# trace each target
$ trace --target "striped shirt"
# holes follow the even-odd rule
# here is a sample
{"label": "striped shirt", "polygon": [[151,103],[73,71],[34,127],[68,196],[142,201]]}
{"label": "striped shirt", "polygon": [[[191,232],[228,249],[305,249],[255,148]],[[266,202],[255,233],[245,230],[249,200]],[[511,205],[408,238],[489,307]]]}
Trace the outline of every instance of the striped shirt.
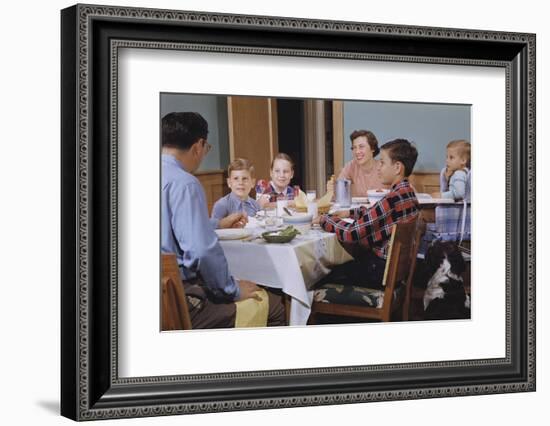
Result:
{"label": "striped shirt", "polygon": [[371,248],[378,257],[386,259],[388,245],[391,235],[392,225],[400,221],[412,219],[418,215],[418,201],[414,191],[406,178],[391,187],[390,192],[370,208],[362,207],[350,210],[351,223],[334,215],[323,215],[320,220],[321,227],[326,231],[335,233],[339,241],[345,243],[358,243]]}
{"label": "striped shirt", "polygon": [[212,210],[212,217],[219,220],[233,213],[246,212],[248,216],[253,217],[261,209],[257,201],[249,197],[245,200],[242,200],[232,192],[216,201]]}

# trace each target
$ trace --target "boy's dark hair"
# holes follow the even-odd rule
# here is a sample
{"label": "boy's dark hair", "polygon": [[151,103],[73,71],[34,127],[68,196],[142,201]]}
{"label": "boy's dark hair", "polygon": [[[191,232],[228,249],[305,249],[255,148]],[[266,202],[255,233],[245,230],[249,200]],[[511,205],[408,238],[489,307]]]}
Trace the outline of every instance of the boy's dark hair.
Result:
{"label": "boy's dark hair", "polygon": [[395,139],[382,145],[380,149],[387,151],[389,156],[393,162],[398,161],[403,164],[405,172],[405,177],[408,177],[412,172],[418,156],[418,152],[415,146],[405,139]]}
{"label": "boy's dark hair", "polygon": [[190,147],[200,139],[207,139],[208,131],[208,124],[204,118],[198,113],[194,112],[173,112],[166,115],[162,118],[162,146],[172,147],[187,151]]}
{"label": "boy's dark hair", "polygon": [[373,157],[375,157],[379,154],[380,150],[378,146],[378,141],[374,133],[368,130],[355,130],[350,134],[350,138],[352,145],[353,149],[353,142],[357,137],[365,136],[370,147],[373,152]]}

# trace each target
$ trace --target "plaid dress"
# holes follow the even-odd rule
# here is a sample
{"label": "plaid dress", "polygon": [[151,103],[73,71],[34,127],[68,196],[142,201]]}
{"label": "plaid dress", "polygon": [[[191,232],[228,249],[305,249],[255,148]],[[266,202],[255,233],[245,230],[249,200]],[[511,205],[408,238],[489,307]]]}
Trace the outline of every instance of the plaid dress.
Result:
{"label": "plaid dress", "polygon": [[[454,241],[469,241],[471,238],[471,209],[470,205],[471,181],[471,173],[467,168],[463,171],[466,177],[464,192],[465,190],[464,200],[459,201],[454,204],[448,204],[440,205],[435,208],[435,224],[428,224],[426,233],[424,239],[429,242],[433,240]],[[442,194],[449,190],[449,184],[444,174],[446,168],[442,168],[440,175],[440,190]]]}
{"label": "plaid dress", "polygon": [[419,214],[418,203],[415,193],[408,180],[404,179],[391,187],[390,192],[369,209],[363,206],[350,210],[351,223],[334,215],[323,215],[320,220],[321,227],[326,231],[335,233],[340,243],[357,243],[370,248],[379,258],[386,259],[389,241],[391,236],[391,229],[393,224],[404,220],[408,221],[414,218]]}
{"label": "plaid dress", "polygon": [[276,202],[279,195],[284,195],[286,199],[290,200],[294,198],[294,188],[290,185],[286,187],[284,191],[280,193],[276,191],[275,187],[271,181],[262,180],[258,180],[255,187],[256,195],[256,199],[260,195],[270,195],[269,202]]}

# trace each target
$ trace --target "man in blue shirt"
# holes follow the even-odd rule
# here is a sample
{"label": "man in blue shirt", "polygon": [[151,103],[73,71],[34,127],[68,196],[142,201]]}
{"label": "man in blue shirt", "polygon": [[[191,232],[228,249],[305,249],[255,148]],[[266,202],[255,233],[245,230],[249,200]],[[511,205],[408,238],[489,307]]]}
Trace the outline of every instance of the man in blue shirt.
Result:
{"label": "man in blue shirt", "polygon": [[[181,272],[189,302],[191,320],[193,328],[218,328],[234,326],[236,307],[233,302],[250,298],[259,298],[255,291],[259,289],[254,282],[234,279],[229,273],[227,262],[214,229],[218,227],[223,228],[244,226],[246,222],[246,215],[242,213],[233,214],[214,222],[208,218],[207,205],[202,185],[192,173],[197,170],[211,147],[207,142],[208,124],[200,114],[192,112],[176,112],[165,115],[162,120],[161,237],[161,252],[166,253],[175,253]],[[280,297],[269,292],[269,306],[268,325],[284,325],[284,308]]]}

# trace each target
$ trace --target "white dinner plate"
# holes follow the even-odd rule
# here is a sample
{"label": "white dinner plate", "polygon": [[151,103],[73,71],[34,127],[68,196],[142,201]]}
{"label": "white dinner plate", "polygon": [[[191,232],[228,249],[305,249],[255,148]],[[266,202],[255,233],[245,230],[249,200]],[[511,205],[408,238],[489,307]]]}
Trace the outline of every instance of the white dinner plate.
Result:
{"label": "white dinner plate", "polygon": [[383,198],[388,192],[389,194],[389,190],[385,189],[379,189],[377,190],[368,190],[367,193],[370,202],[373,204],[377,202]]}
{"label": "white dinner plate", "polygon": [[296,224],[311,223],[313,217],[312,215],[307,213],[296,212],[291,216],[283,216],[283,222],[289,224]]}
{"label": "white dinner plate", "polygon": [[367,193],[368,197],[381,197],[389,193],[389,190],[387,189],[379,189],[375,190],[368,190]]}
{"label": "white dinner plate", "polygon": [[252,230],[244,228],[230,228],[228,229],[216,229],[215,231],[218,236],[220,240],[233,240],[242,239],[248,237],[252,234]]}

